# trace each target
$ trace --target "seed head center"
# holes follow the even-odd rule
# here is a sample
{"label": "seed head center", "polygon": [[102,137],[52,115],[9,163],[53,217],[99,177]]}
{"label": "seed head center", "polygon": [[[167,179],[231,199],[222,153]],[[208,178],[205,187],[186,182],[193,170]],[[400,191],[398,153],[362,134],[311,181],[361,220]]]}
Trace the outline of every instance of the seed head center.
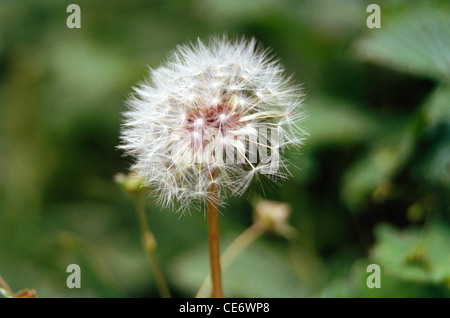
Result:
{"label": "seed head center", "polygon": [[202,132],[210,131],[213,134],[224,133],[228,130],[234,130],[240,128],[241,124],[239,120],[242,116],[240,114],[232,110],[230,106],[226,103],[222,103],[207,107],[198,107],[188,113],[186,117],[187,130],[202,130]]}

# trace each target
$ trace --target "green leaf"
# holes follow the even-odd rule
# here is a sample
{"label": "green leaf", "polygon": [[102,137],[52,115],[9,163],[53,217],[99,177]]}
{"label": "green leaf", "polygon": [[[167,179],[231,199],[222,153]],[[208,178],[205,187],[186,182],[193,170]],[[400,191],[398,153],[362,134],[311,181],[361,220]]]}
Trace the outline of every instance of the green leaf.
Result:
{"label": "green leaf", "polygon": [[450,282],[450,252],[449,248],[450,236],[449,228],[445,224],[433,223],[422,229],[413,228],[409,228],[405,230],[397,230],[393,226],[385,224],[379,226],[376,230],[376,235],[377,243],[372,252],[372,259],[384,268],[387,274],[409,281],[424,282],[428,283],[443,284]]}
{"label": "green leaf", "polygon": [[356,43],[356,53],[361,59],[381,64],[397,70],[417,75],[425,76],[440,80],[442,79],[449,80],[450,76],[450,14],[448,11],[436,9],[417,10],[417,12],[410,12],[400,18],[388,20],[384,23],[381,29],[370,31],[370,35]]}
{"label": "green leaf", "polygon": [[389,269],[380,263],[380,280],[381,284],[380,288],[369,288],[367,285],[367,279],[372,273],[367,271],[368,266],[374,263],[374,260],[362,259],[358,259],[349,267],[346,275],[335,278],[323,289],[319,295],[320,297],[331,298],[339,297],[340,298],[394,298],[448,298],[450,295],[450,290],[445,285],[412,281],[403,279],[397,276],[394,276],[389,273]]}
{"label": "green leaf", "polygon": [[357,106],[345,101],[342,101],[330,98],[316,98],[307,103],[308,113],[308,118],[305,122],[304,127],[309,134],[305,147],[313,147],[315,146],[343,144],[357,142],[364,140],[377,132],[380,127],[378,119],[374,116],[361,110]]}
{"label": "green leaf", "polygon": [[[436,89],[425,104],[424,108],[424,112],[425,118],[430,125],[435,125],[439,123],[444,122],[450,124],[450,85],[441,85]],[[449,53],[450,56],[450,50]]]}
{"label": "green leaf", "polygon": [[403,124],[401,127],[390,132],[390,137],[386,134],[372,149],[366,156],[352,165],[346,172],[344,176],[341,191],[341,197],[349,209],[354,210],[358,210],[364,206],[372,196],[376,200],[382,200],[391,194],[390,181],[404,163],[411,153],[414,141],[414,137],[410,129],[406,129]]}

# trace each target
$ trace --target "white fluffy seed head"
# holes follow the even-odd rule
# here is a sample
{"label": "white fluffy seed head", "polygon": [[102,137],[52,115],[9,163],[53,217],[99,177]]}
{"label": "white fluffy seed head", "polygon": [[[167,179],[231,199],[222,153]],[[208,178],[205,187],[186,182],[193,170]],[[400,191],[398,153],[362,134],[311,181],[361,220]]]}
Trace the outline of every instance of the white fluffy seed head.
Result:
{"label": "white fluffy seed head", "polygon": [[218,189],[217,204],[223,204],[227,194],[240,195],[245,191],[253,179],[260,174],[275,178],[285,177],[287,170],[281,152],[287,145],[300,145],[305,134],[298,124],[304,117],[302,107],[303,95],[301,89],[284,76],[284,71],[279,62],[268,56],[268,52],[258,48],[255,40],[230,41],[225,38],[213,38],[207,45],[200,40],[195,44],[179,46],[164,66],[150,70],[150,78],[134,89],[134,94],[127,100],[129,110],[124,113],[125,120],[122,127],[120,148],[135,159],[132,169],[145,180],[146,185],[153,189],[161,205],[167,206],[179,202],[181,210],[188,207],[193,203],[211,200],[208,190],[214,182]]}

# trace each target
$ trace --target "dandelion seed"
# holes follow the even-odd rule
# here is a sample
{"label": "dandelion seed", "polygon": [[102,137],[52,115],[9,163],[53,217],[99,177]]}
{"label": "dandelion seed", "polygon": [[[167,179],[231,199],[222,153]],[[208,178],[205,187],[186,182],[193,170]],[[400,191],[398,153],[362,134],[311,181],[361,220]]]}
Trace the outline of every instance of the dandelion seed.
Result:
{"label": "dandelion seed", "polygon": [[150,70],[150,78],[134,89],[134,93],[127,102],[129,109],[124,115],[125,119],[122,127],[120,148],[135,159],[132,169],[143,178],[145,185],[154,190],[160,204],[166,206],[179,202],[182,209],[199,202],[204,203],[208,200],[208,189],[214,184],[217,189],[216,204],[223,204],[228,195],[241,195],[257,175],[262,173],[275,179],[285,177],[287,172],[285,161],[280,153],[287,145],[301,145],[305,133],[298,124],[304,117],[302,109],[303,94],[301,89],[292,83],[291,79],[284,76],[284,70],[280,63],[259,47],[254,39],[248,40],[231,41],[225,38],[213,38],[207,45],[200,40],[195,44],[179,46],[164,66]]}

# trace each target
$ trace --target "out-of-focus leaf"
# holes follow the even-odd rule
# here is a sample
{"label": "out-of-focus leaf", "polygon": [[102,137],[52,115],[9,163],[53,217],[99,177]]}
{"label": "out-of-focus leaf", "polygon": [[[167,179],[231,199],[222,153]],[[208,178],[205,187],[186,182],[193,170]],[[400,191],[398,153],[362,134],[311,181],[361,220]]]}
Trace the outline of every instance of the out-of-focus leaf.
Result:
{"label": "out-of-focus leaf", "polygon": [[411,153],[413,142],[412,132],[401,127],[398,131],[394,131],[390,137],[389,135],[381,136],[382,140],[362,159],[349,168],[344,177],[341,189],[341,196],[348,208],[352,210],[357,210],[366,204],[376,188],[379,187],[378,193],[384,197],[390,195],[389,182]]}
{"label": "out-of-focus leaf", "polygon": [[447,138],[439,143],[428,153],[424,157],[424,159],[419,168],[415,173],[416,177],[420,180],[426,180],[437,186],[439,186],[450,191],[450,128],[443,132]]}
{"label": "out-of-focus leaf", "polygon": [[434,180],[439,180],[440,183],[448,189],[450,189],[450,145],[449,143],[445,146],[436,151],[435,155],[432,159],[428,170],[430,176],[434,177]]}
{"label": "out-of-focus leaf", "polygon": [[335,100],[330,98],[316,98],[307,103],[308,118],[305,122],[304,127],[309,134],[305,147],[312,147],[320,145],[341,144],[356,142],[361,141],[371,136],[381,128],[378,119],[371,114],[365,112],[348,102]]}
{"label": "out-of-focus leaf", "polygon": [[356,45],[356,53],[362,59],[374,62],[391,67],[397,70],[438,79],[450,80],[450,12],[436,8],[435,9],[419,10],[412,12],[393,21],[383,20],[382,30],[371,30],[371,34],[365,38],[361,39]]}
{"label": "out-of-focus leaf", "polygon": [[[279,252],[259,242],[255,242],[250,246],[240,255],[237,258],[223,274],[224,295],[228,297],[304,297],[307,293],[300,281],[289,265],[285,257],[281,256]],[[194,296],[209,272],[208,259],[208,250],[207,246],[202,246],[193,249],[181,255],[174,260],[171,272],[171,278],[183,289],[187,291]],[[224,246],[229,245],[225,243]]]}
{"label": "out-of-focus leaf", "polygon": [[419,180],[424,179],[430,181],[433,185],[442,186],[447,189],[450,189],[450,86],[442,84],[434,91],[424,105],[422,110],[422,114],[424,118],[424,122],[428,124],[425,131],[429,134],[434,134],[436,136],[433,146],[424,154],[419,168],[414,173]]}
{"label": "out-of-focus leaf", "polygon": [[80,38],[79,42],[69,41],[60,41],[49,47],[44,61],[52,73],[53,77],[49,85],[45,86],[42,111],[51,130],[60,134],[80,125],[84,125],[94,119],[98,125],[107,125],[116,124],[118,114],[123,108],[123,97],[127,93],[123,90],[124,84],[128,84],[128,80],[131,76],[129,66],[121,56],[113,51],[87,41]]}
{"label": "out-of-focus leaf", "polygon": [[433,283],[446,283],[450,282],[450,251],[449,247],[450,237],[450,229],[445,224],[433,223],[422,229],[411,228],[402,231],[395,229],[392,225],[382,224],[376,230],[376,235],[377,243],[372,252],[372,256],[375,262],[382,266],[387,274],[395,276],[405,280]]}
{"label": "out-of-focus leaf", "polygon": [[[450,85],[442,85],[437,88],[435,92],[430,96],[429,100],[425,103],[424,110],[425,115],[426,119],[431,125],[435,125],[441,122],[444,122],[450,124]],[[450,55],[450,49],[448,54]]]}
{"label": "out-of-focus leaf", "polygon": [[450,289],[443,285],[439,285],[413,281],[409,280],[405,280],[400,277],[392,275],[383,264],[380,263],[380,288],[369,288],[367,285],[367,280],[373,271],[367,269],[370,264],[374,264],[374,260],[360,259],[354,262],[352,266],[348,268],[348,274],[340,276],[332,280],[322,291],[318,296],[329,298],[339,297],[378,298],[406,298],[441,297],[445,298],[450,296]]}
{"label": "out-of-focus leaf", "polygon": [[[44,240],[48,255],[53,258],[63,277],[68,264],[76,263],[81,267],[84,287],[77,291],[69,291],[75,297],[85,297],[90,288],[98,293],[93,296],[110,297],[122,296],[142,290],[149,289],[154,285],[153,275],[145,257],[145,253],[142,249],[138,235],[130,236],[125,228],[121,227],[125,222],[125,218],[112,218],[117,212],[117,207],[94,201],[77,201],[56,205],[47,209],[46,214],[50,216],[46,218],[42,225],[47,231],[47,236]],[[69,295],[64,279],[57,279],[58,283],[48,289],[38,291],[40,296],[47,297],[54,297],[61,293]],[[134,211],[132,205],[130,211],[126,210],[124,214]],[[131,213],[129,217],[132,221],[135,215]],[[52,232],[51,231],[58,228],[63,230]]]}

